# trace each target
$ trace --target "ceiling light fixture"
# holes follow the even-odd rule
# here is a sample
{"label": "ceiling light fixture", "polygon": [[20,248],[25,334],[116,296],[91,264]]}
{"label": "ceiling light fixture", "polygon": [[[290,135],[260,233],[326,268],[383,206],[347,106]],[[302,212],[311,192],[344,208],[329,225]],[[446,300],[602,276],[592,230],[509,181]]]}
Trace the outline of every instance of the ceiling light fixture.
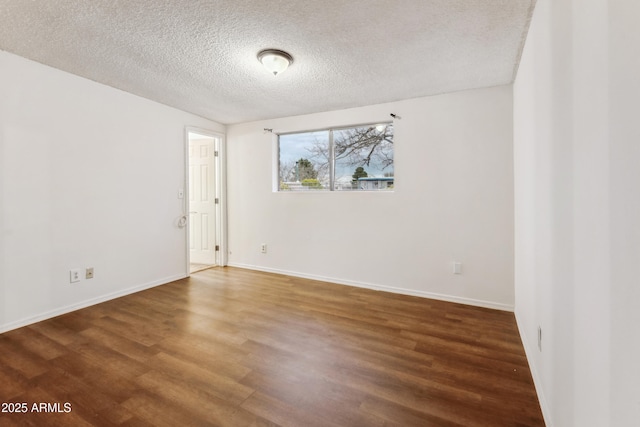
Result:
{"label": "ceiling light fixture", "polygon": [[280,50],[272,49],[261,50],[257,55],[257,58],[268,71],[276,75],[285,71],[293,62],[293,57],[286,52]]}

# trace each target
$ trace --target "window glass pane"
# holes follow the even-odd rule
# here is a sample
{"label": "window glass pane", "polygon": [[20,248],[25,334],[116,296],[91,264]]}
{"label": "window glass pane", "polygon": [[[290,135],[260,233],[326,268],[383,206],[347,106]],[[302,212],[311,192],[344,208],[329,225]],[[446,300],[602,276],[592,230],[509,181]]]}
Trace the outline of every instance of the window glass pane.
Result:
{"label": "window glass pane", "polygon": [[279,136],[279,191],[285,191],[329,190],[329,130],[321,131],[282,135]]}
{"label": "window glass pane", "polygon": [[314,190],[337,191],[357,191],[394,190],[394,158],[393,145],[394,131],[392,123],[386,123],[338,129],[279,135],[279,191],[310,191]]}
{"label": "window glass pane", "polygon": [[350,190],[392,190],[394,186],[393,124],[383,124],[336,130],[333,133],[335,152],[335,174],[334,189],[343,191]]}

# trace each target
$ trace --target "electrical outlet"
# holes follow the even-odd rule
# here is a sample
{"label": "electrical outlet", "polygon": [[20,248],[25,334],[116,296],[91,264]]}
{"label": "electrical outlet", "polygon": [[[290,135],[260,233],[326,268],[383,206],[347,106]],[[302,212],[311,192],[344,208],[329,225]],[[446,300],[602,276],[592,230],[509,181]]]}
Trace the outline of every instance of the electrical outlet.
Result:
{"label": "electrical outlet", "polygon": [[458,275],[462,274],[462,263],[460,262],[453,262],[452,265],[452,273]]}
{"label": "electrical outlet", "polygon": [[79,282],[81,279],[81,270],[79,269],[74,269],[70,270],[70,283],[72,283]]}
{"label": "electrical outlet", "polygon": [[267,245],[266,243],[262,243],[260,249],[262,251],[260,252],[264,254],[267,253]]}
{"label": "electrical outlet", "polygon": [[94,276],[94,268],[92,267],[88,267],[87,269],[86,267],[85,278],[88,279],[92,279]]}
{"label": "electrical outlet", "polygon": [[542,330],[540,326],[538,326],[538,347],[539,351],[542,351]]}

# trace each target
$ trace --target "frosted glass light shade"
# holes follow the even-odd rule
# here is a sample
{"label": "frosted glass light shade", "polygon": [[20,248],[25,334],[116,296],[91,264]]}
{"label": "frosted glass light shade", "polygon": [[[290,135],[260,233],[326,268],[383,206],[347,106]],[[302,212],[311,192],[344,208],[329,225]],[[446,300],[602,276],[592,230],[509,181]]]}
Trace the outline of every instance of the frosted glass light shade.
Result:
{"label": "frosted glass light shade", "polygon": [[283,51],[271,49],[263,50],[257,54],[258,59],[268,71],[276,75],[286,70],[293,61],[293,59],[291,55]]}

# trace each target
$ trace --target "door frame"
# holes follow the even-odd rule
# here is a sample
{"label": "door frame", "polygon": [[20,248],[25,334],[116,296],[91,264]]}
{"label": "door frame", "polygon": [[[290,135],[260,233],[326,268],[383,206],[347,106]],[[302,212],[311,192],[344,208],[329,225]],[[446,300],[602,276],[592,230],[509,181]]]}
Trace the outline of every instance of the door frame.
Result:
{"label": "door frame", "polygon": [[[225,134],[207,129],[197,127],[187,126],[184,133],[184,192],[183,215],[189,218],[189,203],[190,199],[189,188],[189,133],[195,133],[209,137],[214,138],[214,150],[219,154],[214,159],[214,196],[220,201],[215,206],[215,244],[220,248],[215,253],[215,265],[220,266],[226,266],[228,262],[227,249],[227,220],[226,173],[226,141]],[[185,256],[186,262],[185,266],[186,276],[190,276],[190,224],[188,220],[185,229]]]}

